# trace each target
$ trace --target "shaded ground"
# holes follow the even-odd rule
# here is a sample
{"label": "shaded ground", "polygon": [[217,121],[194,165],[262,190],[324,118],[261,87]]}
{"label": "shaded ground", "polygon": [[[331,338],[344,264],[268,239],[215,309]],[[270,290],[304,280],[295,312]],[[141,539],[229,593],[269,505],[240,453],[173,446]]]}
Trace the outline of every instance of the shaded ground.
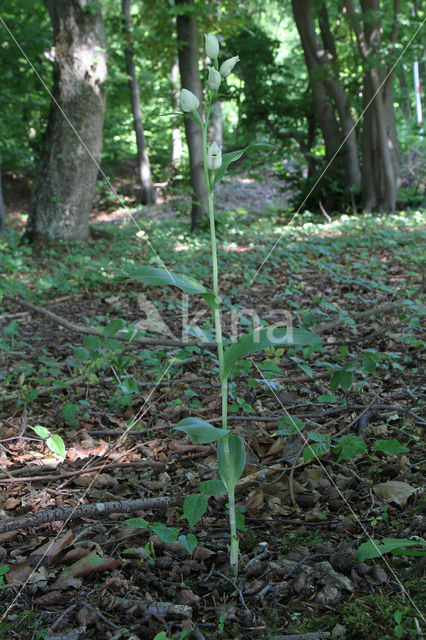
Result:
{"label": "shaded ground", "polygon": [[[23,297],[75,324],[103,328],[118,318],[133,326],[157,308],[172,337],[182,340],[182,325],[206,309],[201,302],[192,302],[187,318],[182,313],[182,297],[173,289],[152,290],[140,284],[114,279],[125,263],[149,259],[149,250],[128,231],[115,229],[84,249],[70,246],[35,255],[12,244],[3,254],[2,302],[0,375],[3,386],[0,398],[0,503],[5,522],[18,518],[9,532],[0,533],[0,553],[4,576],[0,638],[128,638],[149,640],[162,631],[173,639],[189,628],[193,638],[274,639],[289,637],[367,639],[419,637],[424,607],[424,556],[392,555],[361,561],[356,553],[362,543],[392,538],[419,543],[425,530],[422,472],[424,465],[422,398],[424,391],[424,336],[422,329],[421,227],[418,217],[363,218],[324,225],[305,224],[284,237],[255,281],[249,281],[286,226],[278,213],[283,197],[275,183],[262,184],[242,178],[223,187],[223,208],[234,210],[219,229],[222,291],[225,301],[225,336],[230,336],[233,310],[242,331],[253,309],[271,325],[283,309],[290,312],[295,326],[305,325],[322,335],[323,350],[311,353],[289,348],[255,356],[257,367],[246,360],[231,382],[231,426],[245,440],[248,463],[237,491],[238,504],[245,509],[245,532],[241,533],[240,581],[233,584],[227,567],[229,540],[225,495],[211,496],[206,514],[192,529],[181,517],[184,497],[197,492],[202,481],[217,477],[215,447],[194,444],[180,434],[170,435],[170,428],[187,415],[198,416],[215,423],[221,415],[215,361],[209,349],[159,346],[152,348],[117,341],[112,329],[97,343],[21,305]],[[210,282],[207,238],[189,239],[183,216],[142,226],[172,269]],[[288,432],[287,414],[304,421],[307,440],[312,446],[317,435],[338,445],[342,436],[356,436],[365,445],[348,457],[330,448],[311,460],[303,458],[306,440]],[[191,556],[177,542],[160,540],[161,530],[135,529],[122,523],[135,515],[198,537],[198,546]],[[53,514],[53,521],[42,524],[24,519],[52,509],[121,501],[113,514]],[[62,462],[29,427],[37,424],[62,437],[67,456]],[[166,506],[153,502],[128,510],[126,500],[169,499]],[[171,214],[186,207],[167,201],[154,212]],[[197,324],[209,339],[212,331],[207,314]],[[333,389],[332,377],[340,374],[340,385]]]}

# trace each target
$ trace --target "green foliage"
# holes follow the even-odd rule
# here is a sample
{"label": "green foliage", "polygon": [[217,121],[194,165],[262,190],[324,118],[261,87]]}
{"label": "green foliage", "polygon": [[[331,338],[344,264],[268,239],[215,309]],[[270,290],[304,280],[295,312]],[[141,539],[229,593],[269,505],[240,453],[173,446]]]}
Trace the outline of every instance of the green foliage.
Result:
{"label": "green foliage", "polygon": [[426,542],[421,540],[397,539],[384,538],[380,540],[371,540],[360,545],[357,552],[357,562],[364,562],[367,560],[380,557],[388,553],[391,553],[395,555],[414,555],[425,556],[426,551],[418,551],[410,552],[405,548],[415,546],[426,547]]}
{"label": "green foliage", "polygon": [[208,502],[206,496],[202,494],[191,494],[186,497],[184,502],[183,509],[183,516],[188,522],[190,527],[192,527],[202,518],[206,511]]}
{"label": "green foliage", "polygon": [[40,425],[30,426],[31,429],[41,438],[46,441],[46,446],[56,455],[62,458],[66,458],[66,450],[64,442],[62,438],[57,434],[51,434],[48,429]]}
{"label": "green foliage", "polygon": [[[241,476],[245,466],[246,456],[244,444],[241,438],[233,434],[229,434],[226,438],[222,439],[218,442],[217,454],[218,462],[218,470],[220,478],[227,489],[228,493],[233,491]],[[227,454],[227,448],[229,448],[229,454]]]}
{"label": "green foliage", "polygon": [[171,430],[173,431],[181,431],[189,435],[194,442],[201,444],[211,443],[219,440],[229,434],[229,430],[225,430],[214,427],[207,422],[199,418],[188,417],[182,420]]}

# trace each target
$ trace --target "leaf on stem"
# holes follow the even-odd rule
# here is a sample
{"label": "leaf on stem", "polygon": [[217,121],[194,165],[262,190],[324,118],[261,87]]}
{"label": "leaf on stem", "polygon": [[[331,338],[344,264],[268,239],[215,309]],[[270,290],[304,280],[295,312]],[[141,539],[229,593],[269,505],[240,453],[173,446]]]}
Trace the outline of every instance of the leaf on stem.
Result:
{"label": "leaf on stem", "polygon": [[135,279],[146,284],[154,286],[176,286],[188,294],[203,294],[210,293],[204,286],[204,285],[193,278],[182,274],[177,274],[168,270],[147,266],[139,266],[124,276],[118,276],[122,279]]}
{"label": "leaf on stem", "polygon": [[172,433],[175,431],[181,431],[187,434],[196,444],[205,444],[220,440],[229,434],[229,430],[225,430],[214,427],[207,422],[199,418],[189,417],[180,421],[171,431]]}
{"label": "leaf on stem", "polygon": [[272,327],[259,330],[255,330],[245,335],[226,349],[224,356],[224,367],[222,375],[223,380],[227,379],[235,362],[243,356],[261,351],[268,347],[280,344],[294,344],[298,345],[319,347],[321,343],[319,336],[303,329],[276,329]]}
{"label": "leaf on stem", "polygon": [[[230,433],[226,440],[223,439],[218,442],[217,455],[219,476],[229,492],[233,491],[241,476],[245,466],[246,458],[244,443],[240,437]],[[226,443],[229,448],[229,470],[228,467],[225,452]]]}
{"label": "leaf on stem", "polygon": [[223,177],[230,163],[234,162],[241,158],[242,155],[254,149],[258,149],[271,150],[276,148],[272,145],[267,143],[252,143],[240,150],[228,153],[222,155],[222,164],[220,168],[215,172],[215,183],[219,182]]}

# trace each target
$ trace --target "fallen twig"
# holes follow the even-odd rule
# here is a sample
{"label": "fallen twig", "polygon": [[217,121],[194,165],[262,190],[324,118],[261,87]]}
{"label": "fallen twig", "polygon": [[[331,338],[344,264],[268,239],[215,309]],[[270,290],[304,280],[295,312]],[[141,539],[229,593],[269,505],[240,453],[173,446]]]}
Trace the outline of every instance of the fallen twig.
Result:
{"label": "fallen twig", "polygon": [[[101,465],[79,469],[74,471],[65,471],[59,474],[53,475],[32,475],[21,477],[17,473],[25,472],[25,468],[16,470],[9,472],[7,478],[0,478],[0,485],[5,484],[26,482],[43,481],[62,480],[78,476],[85,474],[106,471],[116,468],[125,468],[141,466],[155,467],[162,469],[164,468],[164,464],[157,461],[146,459],[125,463],[105,463]],[[13,477],[16,473],[17,477]],[[6,473],[3,469],[0,470]]]}
{"label": "fallen twig", "polygon": [[145,509],[151,509],[157,507],[166,507],[179,503],[179,499],[171,497],[160,497],[158,498],[147,498],[100,503],[62,508],[41,512],[35,515],[25,518],[16,518],[5,520],[0,522],[0,533],[32,527],[36,527],[47,523],[59,521],[66,521],[84,517],[96,518],[114,513],[125,513]]}

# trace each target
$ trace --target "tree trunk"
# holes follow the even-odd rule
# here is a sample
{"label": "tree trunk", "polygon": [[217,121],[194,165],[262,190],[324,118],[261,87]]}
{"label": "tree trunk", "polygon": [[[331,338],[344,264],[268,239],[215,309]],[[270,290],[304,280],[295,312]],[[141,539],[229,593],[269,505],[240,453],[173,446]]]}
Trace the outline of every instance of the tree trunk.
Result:
{"label": "tree trunk", "polygon": [[[183,149],[182,144],[181,127],[180,129],[181,117],[175,117],[172,121],[172,156],[171,160],[173,173],[176,174],[179,168],[182,158]],[[173,111],[180,111],[180,96],[179,67],[178,60],[176,57],[173,61],[170,73],[171,87],[171,99]]]}
{"label": "tree trunk", "polygon": [[[194,10],[185,14],[177,13],[177,28],[179,67],[182,87],[192,91],[199,99],[201,104],[202,92],[198,62],[198,30]],[[198,125],[191,118],[185,118],[185,130],[189,153],[192,192],[191,230],[198,228],[206,212],[207,196],[203,166],[202,133]],[[184,0],[176,0],[176,5],[178,9],[183,6],[191,4]]]}
{"label": "tree trunk", "polygon": [[338,81],[334,76],[330,61],[336,62],[336,50],[332,33],[330,29],[326,4],[322,3],[319,16],[319,21],[322,44],[317,36],[312,11],[312,0],[292,0],[293,13],[301,41],[309,76],[315,110],[324,141],[326,153],[326,160],[333,163],[330,168],[332,172],[339,167],[334,161],[337,152],[345,171],[346,181],[349,187],[359,187],[361,181],[359,165],[357,144],[353,120],[346,95]]}
{"label": "tree trunk", "polygon": [[53,74],[54,86],[48,121],[31,197],[29,217],[24,238],[33,241],[47,242],[56,240],[87,239],[89,230],[89,219],[99,166],[102,144],[102,131],[105,101],[104,83],[107,75],[105,36],[100,4],[82,0],[44,0],[50,15],[53,29],[54,49]]}
{"label": "tree trunk", "polygon": [[[380,67],[371,61],[380,57],[378,51],[380,44],[382,27],[378,20],[381,0],[361,0],[362,11],[370,17],[363,22],[363,29],[352,0],[345,0],[345,5],[357,39],[358,49],[365,65],[363,98],[364,108],[362,185],[363,203],[365,211],[395,211],[396,207],[397,188],[399,169],[399,154],[393,103],[392,74],[382,86],[386,71],[384,59]],[[399,9],[399,0],[394,0],[394,26],[392,32],[392,42],[397,40],[397,13]]]}
{"label": "tree trunk", "polygon": [[5,229],[6,221],[6,208],[4,202],[2,189],[1,170],[1,164],[0,166],[0,233],[3,233]]}
{"label": "tree trunk", "polygon": [[155,202],[155,193],[152,181],[149,159],[146,146],[140,102],[140,96],[134,61],[133,45],[131,31],[131,0],[122,0],[123,28],[123,34],[126,42],[125,51],[126,68],[129,79],[129,86],[137,147],[138,170],[141,187],[141,204],[146,205]]}

